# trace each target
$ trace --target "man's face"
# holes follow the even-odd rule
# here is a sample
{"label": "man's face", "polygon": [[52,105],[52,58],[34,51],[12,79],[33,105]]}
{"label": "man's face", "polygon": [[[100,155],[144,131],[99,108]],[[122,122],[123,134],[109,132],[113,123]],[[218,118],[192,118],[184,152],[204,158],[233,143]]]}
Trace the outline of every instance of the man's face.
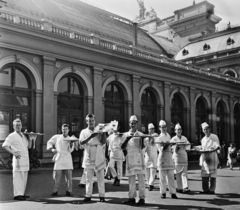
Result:
{"label": "man's face", "polygon": [[69,131],[69,129],[66,125],[66,127],[62,127],[62,134],[64,135],[68,135]]}
{"label": "man's face", "polygon": [[129,122],[129,126],[131,130],[136,130],[137,128],[137,121],[134,120]]}
{"label": "man's face", "polygon": [[154,128],[150,128],[148,129],[149,133],[149,134],[153,134],[155,130]]}
{"label": "man's face", "polygon": [[167,131],[167,126],[165,125],[160,125],[159,128],[161,132],[162,133],[166,133]]}
{"label": "man's face", "polygon": [[89,128],[91,128],[95,127],[95,118],[89,118],[89,116],[86,120],[86,122]]}
{"label": "man's face", "polygon": [[206,135],[210,134],[210,130],[209,127],[205,127],[207,128],[203,128],[202,130],[205,135]]}
{"label": "man's face", "polygon": [[182,131],[182,129],[181,128],[177,128],[176,130],[175,128],[175,132],[179,137],[181,135]]}
{"label": "man's face", "polygon": [[13,125],[14,130],[17,132],[21,132],[22,126],[22,125],[21,121],[15,121]]}

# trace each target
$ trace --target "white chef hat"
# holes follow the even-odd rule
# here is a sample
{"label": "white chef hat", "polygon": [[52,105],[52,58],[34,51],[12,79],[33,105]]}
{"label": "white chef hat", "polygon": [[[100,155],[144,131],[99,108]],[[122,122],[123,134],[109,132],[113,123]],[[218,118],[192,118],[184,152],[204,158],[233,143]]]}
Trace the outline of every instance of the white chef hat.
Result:
{"label": "white chef hat", "polygon": [[181,129],[181,126],[178,122],[175,126],[175,129]]}
{"label": "white chef hat", "polygon": [[160,120],[159,125],[160,126],[166,126],[167,125],[165,121],[164,120]]}
{"label": "white chef hat", "polygon": [[148,125],[148,129],[155,128],[153,124],[151,123],[149,124]]}
{"label": "white chef hat", "polygon": [[201,124],[202,128],[203,129],[207,127],[209,127],[209,125],[205,122]]}
{"label": "white chef hat", "polygon": [[138,123],[137,117],[134,115],[132,115],[129,120],[130,121],[137,121]]}

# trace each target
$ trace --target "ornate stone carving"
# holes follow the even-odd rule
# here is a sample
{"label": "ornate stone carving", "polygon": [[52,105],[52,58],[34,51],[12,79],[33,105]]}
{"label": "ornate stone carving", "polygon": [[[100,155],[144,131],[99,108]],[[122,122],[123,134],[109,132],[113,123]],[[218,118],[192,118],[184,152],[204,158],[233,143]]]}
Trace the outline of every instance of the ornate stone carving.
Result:
{"label": "ornate stone carving", "polygon": [[55,64],[56,68],[59,68],[57,69],[61,68],[61,62],[57,61]]}
{"label": "ornate stone carving", "polygon": [[40,61],[38,57],[34,57],[33,60],[34,65],[35,64],[39,64],[39,60]]}
{"label": "ornate stone carving", "polygon": [[102,74],[105,78],[107,75],[106,71],[103,71]]}
{"label": "ornate stone carving", "polygon": [[141,84],[143,84],[143,81],[140,77],[139,82]]}
{"label": "ornate stone carving", "polygon": [[160,81],[158,84],[159,89],[160,88],[162,87],[162,83]]}
{"label": "ornate stone carving", "polygon": [[89,74],[90,74],[90,69],[87,67],[85,70],[86,73]]}
{"label": "ornate stone carving", "polygon": [[115,80],[118,81],[119,79],[119,75],[115,75]]}
{"label": "ornate stone carving", "polygon": [[128,83],[130,79],[130,77],[128,76],[126,76],[125,79]]}
{"label": "ornate stone carving", "polygon": [[153,85],[153,82],[151,81],[149,81],[150,87],[154,86]]}

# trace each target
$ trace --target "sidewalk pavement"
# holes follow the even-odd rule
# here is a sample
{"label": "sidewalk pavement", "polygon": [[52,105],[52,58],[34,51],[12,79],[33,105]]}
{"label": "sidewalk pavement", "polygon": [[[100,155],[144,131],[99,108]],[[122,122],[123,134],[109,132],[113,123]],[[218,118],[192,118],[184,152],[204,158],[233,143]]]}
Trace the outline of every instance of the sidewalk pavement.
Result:
{"label": "sidewalk pavement", "polygon": [[166,199],[161,199],[158,186],[159,180],[157,179],[155,183],[156,190],[149,192],[146,188],[146,205],[140,207],[138,206],[123,205],[122,201],[128,198],[128,181],[127,177],[124,177],[119,187],[112,185],[113,180],[106,180],[106,203],[100,203],[97,191],[97,186],[94,187],[92,203],[83,203],[83,199],[85,194],[85,189],[79,188],[78,185],[83,169],[75,169],[73,172],[73,191],[74,197],[65,197],[64,181],[63,178],[56,198],[50,196],[53,187],[52,172],[52,168],[45,168],[30,171],[26,193],[32,197],[26,201],[13,201],[12,172],[9,170],[0,170],[0,209],[3,210],[43,210],[68,210],[82,209],[86,210],[90,209],[99,210],[111,209],[118,210],[128,209],[130,210],[143,208],[146,209],[155,209],[200,210],[224,210],[240,210],[240,174],[239,165],[232,171],[227,168],[219,169],[218,174],[216,193],[215,195],[203,195],[198,193],[202,190],[201,185],[200,169],[198,164],[190,164],[188,173],[189,175],[189,184],[191,191],[189,194],[177,194],[180,199],[171,199],[168,191]]}

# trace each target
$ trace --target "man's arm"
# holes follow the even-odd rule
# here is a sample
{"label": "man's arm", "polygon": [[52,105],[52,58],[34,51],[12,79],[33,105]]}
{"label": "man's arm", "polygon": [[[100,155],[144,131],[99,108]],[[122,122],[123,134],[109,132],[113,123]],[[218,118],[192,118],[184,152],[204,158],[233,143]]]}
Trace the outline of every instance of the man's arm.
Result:
{"label": "man's arm", "polygon": [[10,146],[3,146],[4,149],[14,156],[18,159],[22,158],[21,157],[21,156],[18,151],[15,151],[10,148]]}
{"label": "man's arm", "polygon": [[80,144],[83,145],[87,143],[89,143],[87,142],[91,140],[91,139],[97,135],[100,135],[97,133],[92,133],[90,136],[84,139],[81,139],[80,137]]}

